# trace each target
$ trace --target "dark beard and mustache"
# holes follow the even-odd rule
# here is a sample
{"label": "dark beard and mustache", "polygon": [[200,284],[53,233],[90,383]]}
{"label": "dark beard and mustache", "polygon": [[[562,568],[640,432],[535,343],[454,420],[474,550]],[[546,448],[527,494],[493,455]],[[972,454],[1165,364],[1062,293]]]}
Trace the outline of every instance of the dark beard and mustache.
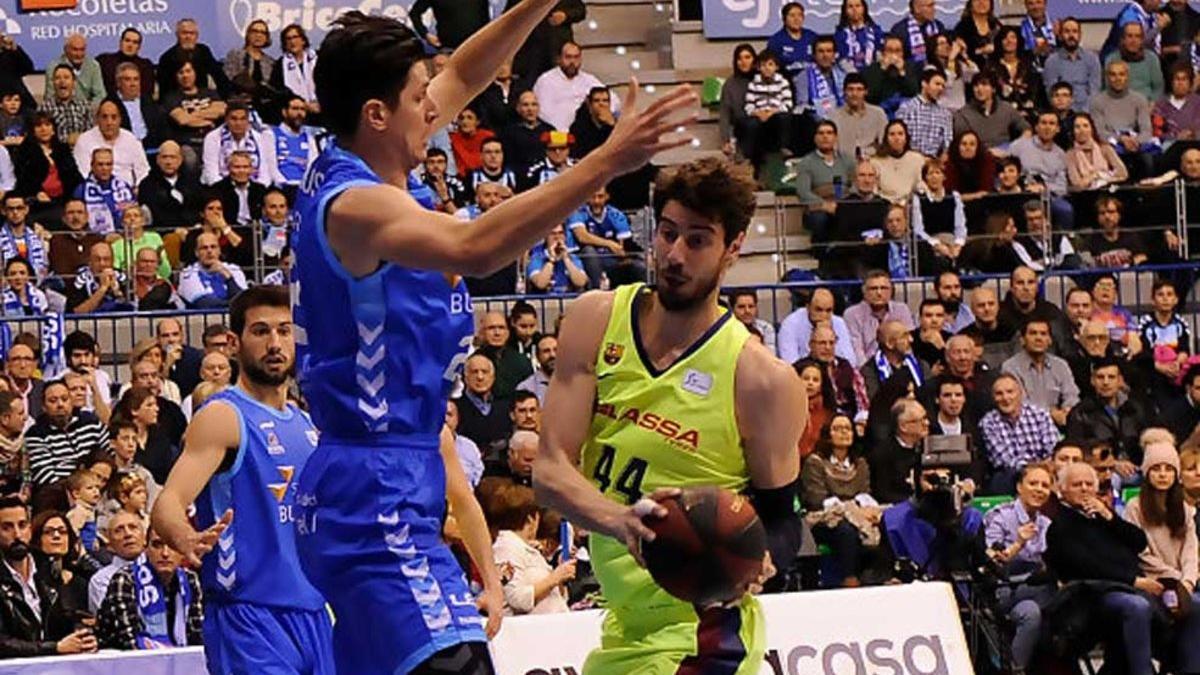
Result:
{"label": "dark beard and mustache", "polygon": [[[663,307],[669,311],[679,312],[693,309],[706,301],[719,284],[721,275],[717,274],[706,280],[700,281],[696,291],[690,294],[683,294],[669,287],[660,281],[655,288],[658,300]],[[668,273],[675,275],[680,275],[682,271],[678,268],[667,268],[659,271],[659,278]],[[696,281],[695,276],[691,280]]]}
{"label": "dark beard and mustache", "polygon": [[257,385],[264,386],[279,386],[285,384],[292,375],[294,371],[294,363],[280,373],[273,373],[264,368],[260,362],[251,360],[246,360],[241,363],[243,372],[249,381]]}
{"label": "dark beard and mustache", "polygon": [[18,540],[0,551],[4,559],[10,562],[21,562],[29,555],[30,551],[29,545],[22,541]]}

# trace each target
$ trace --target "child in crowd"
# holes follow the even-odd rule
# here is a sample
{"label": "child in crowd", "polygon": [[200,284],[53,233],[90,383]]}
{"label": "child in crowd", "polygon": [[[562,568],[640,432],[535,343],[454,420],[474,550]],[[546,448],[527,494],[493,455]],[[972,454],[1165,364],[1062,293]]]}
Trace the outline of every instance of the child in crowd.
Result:
{"label": "child in crowd", "polygon": [[128,473],[115,478],[110,489],[110,498],[105,507],[103,516],[98,524],[102,531],[106,529],[108,520],[119,511],[125,511],[136,515],[141,521],[143,528],[148,528],[150,523],[149,519],[147,482],[140,476],[132,473]]}
{"label": "child in crowd", "polygon": [[29,117],[26,111],[22,110],[22,101],[19,93],[12,90],[6,90],[0,93],[0,145],[11,148],[21,144],[26,134],[29,123]]}
{"label": "child in crowd", "polygon": [[97,508],[100,503],[104,484],[99,476],[84,468],[79,468],[67,477],[65,485],[71,507],[67,514],[67,519],[78,534],[86,551],[91,552],[97,550]]}
{"label": "child in crowd", "polygon": [[138,447],[137,426],[131,421],[121,419],[113,422],[110,426],[110,445],[114,461],[115,473],[118,480],[127,475],[134,475],[142,479],[147,489],[147,510],[151,509],[155,499],[161,488],[154,480],[149,470],[134,460]]}
{"label": "child in crowd", "polygon": [[756,167],[760,166],[766,153],[789,146],[790,112],[793,106],[793,95],[790,83],[779,72],[779,58],[768,49],[759,54],[757,63],[758,73],[747,86],[744,107],[749,127],[744,142],[743,152]]}
{"label": "child in crowd", "polygon": [[1160,278],[1155,280],[1152,286],[1152,295],[1153,311],[1141,317],[1138,328],[1145,349],[1155,350],[1157,359],[1160,351],[1165,358],[1169,349],[1173,361],[1181,365],[1193,351],[1192,340],[1189,328],[1176,311],[1179,300],[1174,284],[1168,280]]}

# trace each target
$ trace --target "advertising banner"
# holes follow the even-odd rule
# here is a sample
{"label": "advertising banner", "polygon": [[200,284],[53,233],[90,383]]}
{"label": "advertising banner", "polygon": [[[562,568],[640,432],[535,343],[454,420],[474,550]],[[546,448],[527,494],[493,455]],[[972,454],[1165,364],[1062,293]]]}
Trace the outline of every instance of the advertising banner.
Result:
{"label": "advertising banner", "polygon": [[[765,38],[779,30],[782,25],[780,11],[787,0],[703,0],[703,33],[708,38]],[[841,0],[801,0],[805,8],[805,27],[822,34],[833,33],[840,16]],[[872,19],[887,31],[908,12],[908,0],[873,0],[869,5]],[[938,18],[951,29],[958,23],[966,0],[947,0],[936,2]]]}

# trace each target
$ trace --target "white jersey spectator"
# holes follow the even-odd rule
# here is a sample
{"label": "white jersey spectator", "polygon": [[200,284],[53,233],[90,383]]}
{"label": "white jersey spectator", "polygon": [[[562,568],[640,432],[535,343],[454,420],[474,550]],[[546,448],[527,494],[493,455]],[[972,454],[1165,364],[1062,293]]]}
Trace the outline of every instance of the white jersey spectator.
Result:
{"label": "white jersey spectator", "polygon": [[[580,46],[572,42],[566,42],[561,46],[559,66],[544,73],[536,80],[533,90],[540,105],[540,117],[558,130],[567,131],[574,119],[576,112],[587,97],[591,89],[605,86],[596,76],[581,70],[582,54]],[[618,113],[620,106],[618,97],[612,96],[610,105],[614,114]]]}
{"label": "white jersey spectator", "polygon": [[143,145],[133,133],[120,127],[121,115],[116,103],[110,100],[101,103],[96,113],[97,126],[92,127],[80,135],[75,145],[73,154],[78,167],[91,167],[93,150],[102,147],[107,147],[113,151],[113,172],[115,176],[131,186],[137,185],[150,174],[150,166]]}

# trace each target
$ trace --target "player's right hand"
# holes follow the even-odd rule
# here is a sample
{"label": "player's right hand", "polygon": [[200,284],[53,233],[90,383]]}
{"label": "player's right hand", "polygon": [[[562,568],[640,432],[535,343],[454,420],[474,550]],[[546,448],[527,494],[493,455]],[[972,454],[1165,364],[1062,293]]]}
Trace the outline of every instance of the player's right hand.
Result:
{"label": "player's right hand", "polygon": [[233,509],[228,509],[216,523],[203,531],[194,533],[189,539],[185,546],[185,550],[181,551],[187,561],[197,568],[201,566],[203,556],[212,550],[222,534],[232,522],[234,514]]}
{"label": "player's right hand", "polygon": [[688,84],[676,88],[643,110],[638,110],[637,101],[639,85],[636,78],[631,78],[620,116],[609,138],[600,149],[614,165],[619,173],[626,173],[641,168],[656,154],[691,142],[691,137],[683,134],[670,140],[662,140],[663,136],[691,123],[698,117],[698,110],[681,119],[674,114],[686,108],[696,108],[700,101],[694,90]]}
{"label": "player's right hand", "polygon": [[645,561],[641,552],[641,541],[653,541],[655,537],[655,532],[644,523],[646,518],[662,518],[666,516],[668,510],[659,503],[666,499],[677,497],[682,491],[678,488],[658,488],[648,496],[644,496],[627,509],[621,522],[622,538],[630,552],[640,566],[645,567]]}

